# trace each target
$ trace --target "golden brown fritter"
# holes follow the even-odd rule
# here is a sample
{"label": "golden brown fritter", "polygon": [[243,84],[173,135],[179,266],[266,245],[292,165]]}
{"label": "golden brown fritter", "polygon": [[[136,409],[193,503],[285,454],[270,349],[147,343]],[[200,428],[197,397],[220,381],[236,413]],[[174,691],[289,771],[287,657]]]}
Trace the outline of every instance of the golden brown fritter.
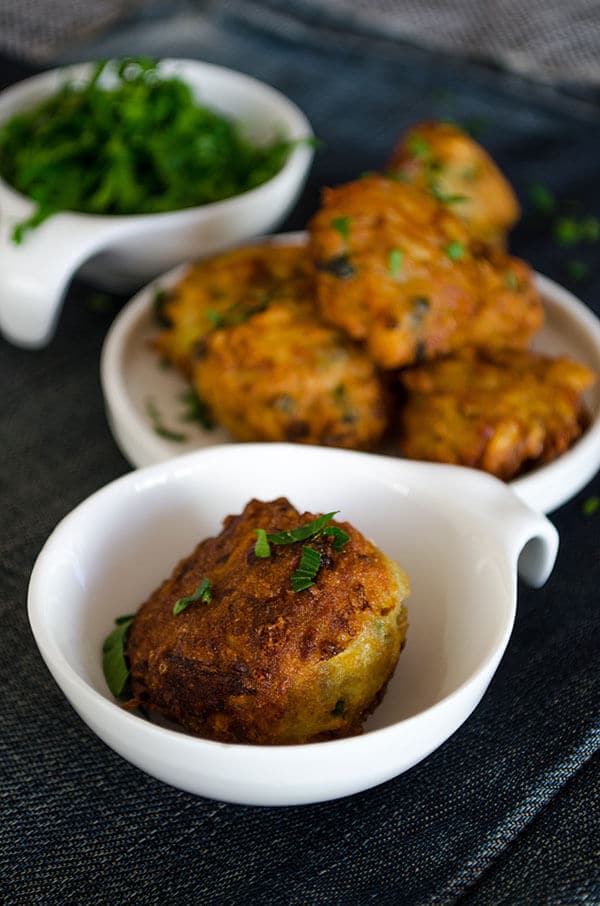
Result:
{"label": "golden brown fritter", "polygon": [[178,366],[189,376],[192,370],[192,359],[198,343],[217,327],[241,323],[253,314],[263,310],[274,300],[311,299],[314,295],[313,269],[305,249],[300,246],[264,245],[239,249],[196,263],[190,267],[175,287],[168,292],[166,301],[161,305],[161,315],[172,325],[162,332],[154,344],[164,359]]}
{"label": "golden brown fritter", "polygon": [[526,468],[551,461],[568,449],[586,426],[581,394],[596,380],[593,372],[585,366],[564,358],[553,359],[525,351],[506,350],[480,351],[465,349],[450,357],[402,372],[399,377],[407,395],[399,414],[399,451],[409,458],[458,464],[479,468],[506,480],[513,478]]}
{"label": "golden brown fritter", "polygon": [[322,323],[313,303],[288,301],[274,303],[239,326],[214,331],[207,339],[194,367],[193,376],[195,388],[217,421],[237,439],[247,441],[289,441],[368,450],[378,442],[387,425],[388,411],[385,391],[375,367],[364,351],[335,329]]}
{"label": "golden brown fritter", "polygon": [[317,301],[324,318],[365,343],[371,357],[382,369],[393,369],[443,355],[468,344],[524,346],[542,321],[542,306],[526,265],[499,253],[489,257],[470,237],[466,227],[449,208],[418,188],[379,176],[371,176],[324,192],[322,208],[310,223],[310,249],[317,268]]}
{"label": "golden brown fritter", "polygon": [[532,337],[542,328],[544,316],[540,295],[535,285],[531,268],[523,261],[494,249],[485,255],[477,254],[479,302],[474,316],[468,325],[465,335],[465,345],[486,349],[503,348],[526,349]]}
{"label": "golden brown fritter", "polygon": [[447,123],[432,122],[418,124],[410,129],[401,140],[388,164],[388,170],[397,173],[400,177],[446,201],[456,215],[464,221],[473,237],[489,245],[505,247],[507,231],[516,223],[520,214],[518,202],[512,188],[495,163],[483,148],[457,126]]}
{"label": "golden brown fritter", "polygon": [[[126,652],[130,663],[134,703],[172,719],[198,735],[227,742],[266,744],[303,743],[358,733],[367,714],[376,706],[394,669],[407,631],[406,611],[402,602],[408,593],[408,582],[402,571],[348,523],[332,522],[351,536],[341,552],[334,549],[334,538],[323,536],[304,542],[320,552],[321,567],[311,587],[295,593],[289,580],[299,563],[303,543],[271,545],[271,556],[262,560],[255,555],[256,528],[272,532],[291,530],[314,520],[314,514],[299,514],[284,497],[269,503],[252,500],[240,515],[226,517],[221,533],[200,543],[138,611],[129,633]],[[194,602],[174,617],[173,606],[180,597],[192,595],[204,578],[211,582],[212,600]]]}

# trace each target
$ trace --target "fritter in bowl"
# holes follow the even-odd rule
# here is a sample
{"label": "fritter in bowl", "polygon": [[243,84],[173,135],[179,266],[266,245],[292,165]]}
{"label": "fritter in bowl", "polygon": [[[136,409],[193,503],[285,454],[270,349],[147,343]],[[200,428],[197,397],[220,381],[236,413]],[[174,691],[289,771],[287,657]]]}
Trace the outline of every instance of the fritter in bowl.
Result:
{"label": "fritter in bowl", "polygon": [[544,314],[540,293],[536,287],[532,270],[524,261],[497,250],[489,250],[484,254],[477,254],[479,302],[474,316],[469,323],[465,336],[465,345],[485,349],[509,348],[525,349],[532,338],[543,326]]}
{"label": "fritter in bowl", "polygon": [[466,349],[450,357],[402,372],[399,377],[406,395],[399,412],[399,452],[409,458],[458,464],[484,470],[508,481],[530,467],[551,461],[567,450],[581,434],[586,422],[582,393],[594,383],[595,375],[589,368],[565,358],[550,358],[525,351],[507,350],[478,351]]}
{"label": "fritter in bowl", "polygon": [[164,359],[180,368],[188,377],[191,373],[194,353],[199,343],[216,328],[241,323],[276,300],[299,299],[311,299],[314,295],[313,267],[303,247],[291,245],[264,244],[259,246],[242,248],[196,263],[187,270],[181,280],[167,293],[160,306],[161,319],[169,325],[161,333],[155,342],[156,349]]}
{"label": "fritter in bowl", "polygon": [[[306,526],[317,518],[313,513],[300,514],[285,498],[266,503],[253,499],[239,516],[226,517],[221,533],[200,543],[140,608],[129,631],[126,652],[129,662],[134,703],[174,721],[198,735],[226,742],[264,744],[305,743],[356,734],[380,699],[393,672],[405,638],[408,620],[403,602],[408,593],[408,581],[400,569],[350,524],[324,519],[323,523],[338,534],[315,533],[302,541],[277,542],[270,536]],[[290,578],[297,571],[306,546],[316,552],[320,565],[311,585],[297,592]],[[270,555],[257,556],[257,528],[268,534]],[[202,584],[207,593],[189,601]]]}
{"label": "fritter in bowl", "polygon": [[487,152],[458,126],[449,123],[432,122],[415,125],[402,138],[388,164],[388,169],[412,184],[432,193],[439,199],[450,205],[453,211],[467,226],[472,236],[483,243],[501,248],[505,247],[507,231],[518,221],[520,213],[518,201],[511,186]]}
{"label": "fritter in bowl", "polygon": [[530,271],[523,262],[473,242],[464,224],[443,204],[416,187],[382,177],[372,176],[332,189],[325,189],[322,207],[310,224],[310,247],[317,269],[317,302],[324,318],[357,340],[364,341],[371,357],[383,370],[401,367],[436,358],[468,345],[524,347],[543,321],[543,308]]}
{"label": "fritter in bowl", "polygon": [[287,441],[367,450],[377,443],[386,429],[388,417],[387,395],[376,368],[363,350],[337,330],[321,322],[318,311],[311,301],[292,301],[288,300],[273,303],[241,324],[214,331],[207,338],[197,356],[193,371],[193,380],[198,395],[208,406],[214,418],[239,441]]}

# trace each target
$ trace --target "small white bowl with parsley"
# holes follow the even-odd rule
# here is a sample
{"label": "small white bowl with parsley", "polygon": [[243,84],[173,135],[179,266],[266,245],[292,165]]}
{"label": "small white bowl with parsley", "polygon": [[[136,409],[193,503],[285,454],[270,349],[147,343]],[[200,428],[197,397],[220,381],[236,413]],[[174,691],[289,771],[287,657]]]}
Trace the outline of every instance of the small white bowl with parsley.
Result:
{"label": "small white bowl with parsley", "polygon": [[82,275],[101,288],[128,291],[181,261],[219,250],[274,228],[287,214],[303,186],[313,155],[311,125],[296,105],[277,90],[250,77],[222,67],[191,60],[153,60],[137,59],[81,64],[32,77],[4,91],[0,97],[0,330],[11,342],[30,347],[44,346],[53,335],[65,289],[74,273],[83,266]]}
{"label": "small white bowl with parsley", "polygon": [[[558,542],[557,531],[545,517],[526,506],[504,483],[484,473],[453,466],[413,462],[345,450],[273,443],[213,447],[133,472],[106,486],[75,509],[54,531],[38,558],[29,587],[29,618],[38,647],[58,685],[81,717],[104,742],[141,769],[165,782],[198,795],[245,804],[284,805],[324,801],[368,789],[407,770],[437,748],[468,718],[487,688],[508,643],[515,615],[518,572],[535,587],[544,583],[553,567]],[[268,501],[284,495],[300,510],[327,514],[335,510],[407,573],[410,584],[406,646],[384,696],[358,736],[296,745],[263,745],[214,742],[123,708],[119,699],[128,681],[128,667],[123,641],[133,615],[153,591],[200,542],[219,533],[225,516],[240,512],[251,498]],[[264,622],[257,607],[256,645],[263,645],[273,620],[271,588],[264,582]],[[190,607],[202,606],[219,593],[200,584],[190,597]],[[231,644],[240,654],[240,675],[245,675],[244,646],[236,648],[235,636]],[[257,562],[254,541],[248,550],[249,563]],[[289,594],[312,595],[309,586]],[[165,619],[181,621],[182,615],[170,612]]]}

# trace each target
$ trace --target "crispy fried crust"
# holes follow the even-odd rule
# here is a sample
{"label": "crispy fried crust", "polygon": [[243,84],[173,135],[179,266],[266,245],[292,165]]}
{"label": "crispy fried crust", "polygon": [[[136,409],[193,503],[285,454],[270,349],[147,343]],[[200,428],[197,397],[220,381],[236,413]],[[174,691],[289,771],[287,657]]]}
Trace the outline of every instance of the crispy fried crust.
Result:
{"label": "crispy fried crust", "polygon": [[535,285],[532,270],[524,261],[493,249],[486,254],[477,256],[479,301],[475,315],[465,329],[465,345],[479,348],[483,350],[501,348],[526,349],[533,336],[542,328],[544,316],[540,295]]}
{"label": "crispy fried crust", "polygon": [[317,268],[317,301],[324,318],[344,330],[354,340],[364,341],[371,357],[382,369],[393,369],[444,355],[467,344],[524,346],[542,321],[542,306],[526,265],[497,252],[492,256],[470,237],[466,227],[447,206],[416,187],[379,176],[371,176],[324,192],[322,208],[310,223],[310,249]]}
{"label": "crispy fried crust", "polygon": [[299,246],[264,246],[236,250],[193,266],[172,292],[163,312],[173,325],[161,333],[155,344],[163,356],[180,367],[194,384],[201,399],[209,406],[216,420],[237,439],[252,441],[290,441],[369,450],[378,442],[387,427],[388,402],[380,376],[365,351],[339,331],[324,323],[315,304],[314,272],[306,249]]}
{"label": "crispy fried crust", "polygon": [[388,170],[396,173],[409,182],[440,197],[449,199],[454,213],[466,223],[472,236],[487,244],[503,248],[506,244],[506,234],[519,218],[520,213],[519,204],[510,184],[484,149],[457,126],[447,123],[432,122],[415,125],[402,137],[388,164]]}
{"label": "crispy fried crust", "polygon": [[508,481],[526,468],[553,460],[567,449],[580,435],[585,421],[581,395],[596,379],[590,368],[564,358],[554,359],[524,351],[498,350],[484,352],[466,349],[454,356],[401,372],[400,379],[407,395],[399,414],[399,451],[410,458],[459,464],[482,469]]}
{"label": "crispy fried crust", "polygon": [[191,375],[195,350],[204,339],[217,328],[227,325],[241,323],[275,301],[311,299],[314,295],[313,268],[304,248],[296,246],[264,245],[235,250],[192,265],[169,294],[161,313],[171,326],[161,332],[155,343],[156,349],[164,359],[180,368],[187,376]]}
{"label": "crispy fried crust", "polygon": [[377,443],[385,430],[388,416],[387,397],[376,369],[363,350],[332,327],[322,324],[312,302],[281,301],[272,305],[243,324],[211,334],[194,366],[193,379],[200,397],[205,400],[218,422],[239,440],[274,441],[283,440],[342,447],[368,449]]}
{"label": "crispy fried crust", "polygon": [[[272,556],[263,560],[254,556],[255,528],[273,531],[292,529],[315,519],[312,513],[299,514],[284,497],[269,503],[252,500],[241,515],[226,517],[221,534],[202,542],[174,571],[139,610],[128,636],[127,653],[130,662],[134,703],[172,719],[197,734],[222,741],[266,744],[299,743],[355,734],[380,697],[394,669],[407,630],[404,602],[409,584],[403,572],[348,523],[336,523],[351,536],[342,553],[333,550],[332,539],[320,538],[310,544],[321,552],[322,565],[314,586],[296,594],[289,581],[301,558],[301,544],[272,546]],[[171,613],[176,599],[193,593],[204,577],[212,583],[212,600],[208,603],[194,603],[176,617]]]}

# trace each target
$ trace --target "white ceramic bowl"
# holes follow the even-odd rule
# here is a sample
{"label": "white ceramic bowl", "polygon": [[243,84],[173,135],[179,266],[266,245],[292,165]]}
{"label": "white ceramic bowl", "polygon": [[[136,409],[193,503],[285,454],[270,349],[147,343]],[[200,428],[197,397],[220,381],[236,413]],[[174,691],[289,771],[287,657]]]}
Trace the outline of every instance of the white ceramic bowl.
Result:
{"label": "white ceramic bowl", "polygon": [[[313,150],[306,141],[294,148],[284,166],[272,179],[252,190],[224,201],[169,213],[128,216],[99,216],[68,212],[57,214],[28,234],[22,245],[15,245],[11,238],[13,226],[30,216],[35,204],[0,180],[0,329],[7,339],[19,345],[35,347],[45,345],[53,335],[64,291],[75,271],[86,262],[82,275],[104,288],[127,292],[180,262],[203,252],[213,253],[246,238],[269,231],[282,221],[300,192],[312,160]],[[252,78],[229,69],[192,60],[164,60],[159,69],[166,75],[178,75],[191,85],[198,100],[239,123],[245,135],[260,144],[282,134],[292,140],[311,137],[312,130],[303,112],[280,92]],[[68,79],[78,80],[88,76],[93,64],[80,64],[63,69],[53,70],[20,82],[0,94],[0,123],[43,100]]]}
{"label": "white ceramic bowl", "polygon": [[[552,570],[558,543],[556,530],[546,518],[525,506],[505,485],[490,476],[451,466],[412,463],[374,455],[313,447],[256,444],[215,447],[128,474],[87,499],[56,528],[37,559],[29,588],[29,617],[37,644],[56,682],[89,727],[119,754],[155,777],[191,793],[239,803],[270,805],[298,804],[331,799],[361,791],[396,776],[428,755],[457,729],[480,701],[507,645],[515,614],[517,567],[528,582],[540,586]],[[252,496],[268,500],[284,494],[299,508],[320,511],[338,510],[407,570],[411,583],[408,642],[388,691],[360,737],[305,745],[269,747],[217,743],[161,726],[123,710],[111,697],[102,674],[102,643],[119,615],[133,612],[199,540],[218,532],[225,515],[239,512]]]}
{"label": "white ceramic bowl", "polygon": [[[157,334],[153,302],[156,290],[174,285],[181,276],[181,269],[161,277],[138,293],[116,318],[106,338],[101,359],[101,378],[109,424],[119,447],[132,464],[139,467],[162,461],[190,450],[231,441],[231,437],[222,429],[207,431],[183,421],[181,396],[188,386],[175,369],[162,369],[149,341]],[[511,482],[511,486],[527,504],[544,512],[550,512],[573,496],[590,480],[600,465],[600,380],[584,396],[592,422],[574,446],[555,461],[537,468]],[[547,355],[565,355],[588,365],[600,376],[600,323],[589,308],[558,284],[538,274],[536,280],[545,308],[545,325],[534,341],[534,350]],[[177,443],[157,433],[148,415],[147,404],[150,399],[160,413],[164,423],[171,430],[185,435],[185,441]],[[305,233],[290,233],[266,238],[260,241],[284,244],[300,244],[305,241]]]}

